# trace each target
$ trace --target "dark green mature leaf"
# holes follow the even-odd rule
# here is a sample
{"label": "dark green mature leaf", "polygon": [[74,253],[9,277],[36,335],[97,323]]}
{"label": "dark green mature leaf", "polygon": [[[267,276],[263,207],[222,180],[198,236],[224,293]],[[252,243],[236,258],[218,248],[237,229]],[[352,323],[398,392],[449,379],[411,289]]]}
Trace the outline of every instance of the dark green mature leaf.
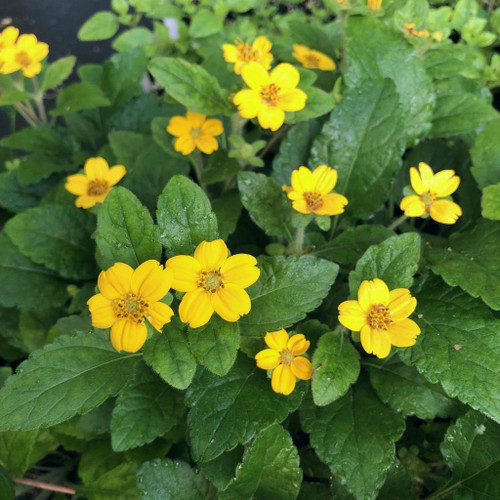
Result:
{"label": "dark green mature leaf", "polygon": [[250,448],[246,451],[241,464],[237,469],[235,477],[224,490],[219,493],[219,499],[224,500],[245,500],[249,498],[271,498],[277,500],[288,500],[297,496],[299,491],[302,478],[302,471],[299,466],[299,455],[290,435],[278,424],[273,424],[258,433]]}
{"label": "dark green mature leaf", "polygon": [[405,365],[396,358],[392,358],[383,362],[372,361],[366,364],[368,368],[372,385],[381,399],[390,406],[404,415],[415,415],[422,419],[432,419],[438,416],[444,418],[457,415],[457,411],[460,407],[459,403],[447,397],[440,385],[430,383],[412,367]]}
{"label": "dark green mature leaf", "polygon": [[328,113],[335,107],[335,101],[332,95],[318,88],[306,86],[302,88],[307,95],[306,105],[305,108],[297,112],[286,113],[286,123],[297,123],[319,117]]}
{"label": "dark green mature leaf", "polygon": [[433,272],[439,275],[451,286],[457,285],[474,297],[479,297],[494,310],[500,310],[500,253],[491,250],[500,247],[500,222],[479,220],[470,231],[453,234],[446,243],[446,248],[428,248],[425,255]]}
{"label": "dark green mature leaf", "polygon": [[314,370],[314,376],[311,387],[315,404],[319,406],[324,406],[329,404],[345,394],[351,384],[358,378],[360,370],[359,357],[359,353],[353,346],[346,335],[338,332],[328,332],[320,338],[317,348],[314,353],[312,362]]}
{"label": "dark green mature leaf", "polygon": [[28,430],[55,425],[78,414],[86,413],[120,390],[127,381],[139,354],[119,354],[112,347],[106,335],[96,332],[79,332],[76,334],[64,335],[42,349],[33,353],[29,359],[20,365],[15,376],[9,378],[0,392],[2,403],[0,410],[0,430]]}
{"label": "dark green mature leaf", "polygon": [[220,238],[227,241],[227,237],[235,231],[243,207],[240,200],[240,196],[238,190],[231,190],[224,193],[212,202],[212,209],[216,216],[218,221],[218,227]]}
{"label": "dark green mature leaf", "polygon": [[233,158],[229,158],[227,151],[221,149],[211,154],[203,169],[201,183],[208,185],[224,181],[230,177],[237,174],[240,170],[240,166],[237,160]]}
{"label": "dark green mature leaf", "polygon": [[[376,81],[382,78],[389,78],[393,80],[404,110],[403,124],[399,124],[406,139],[407,145],[413,143],[429,131],[435,97],[432,88],[432,83],[414,49],[408,45],[399,33],[395,33],[378,19],[371,17],[362,17],[356,16],[350,18],[346,29],[347,43],[347,58],[348,66],[344,74],[345,81],[348,87],[361,87],[364,80],[372,80]],[[374,150],[379,147],[375,141],[372,145]],[[395,126],[397,122],[393,119],[391,125]],[[344,132],[351,129],[346,125]]]}
{"label": "dark green mature leaf", "polygon": [[371,246],[365,253],[357,263],[355,268],[349,275],[349,283],[351,294],[355,295],[362,281],[377,278],[381,279],[388,285],[389,289],[400,288],[409,288],[413,282],[413,276],[417,270],[420,257],[420,237],[418,233],[406,233],[401,235],[397,235],[387,239],[380,244]]}
{"label": "dark green mature leaf", "polygon": [[12,480],[5,469],[0,466],[0,500],[15,500],[15,495],[14,484]]}
{"label": "dark green mature leaf", "polygon": [[500,220],[500,182],[496,184],[488,186],[484,188],[481,202],[482,210],[482,216],[489,219],[496,220]]}
{"label": "dark green mature leaf", "polygon": [[455,424],[449,427],[441,447],[443,457],[453,471],[451,488],[455,490],[453,494],[454,498],[494,499],[500,497],[500,425],[490,420],[478,412],[469,411],[466,415],[458,419]]}
{"label": "dark green mature leaf", "polygon": [[122,187],[114,187],[106,198],[98,214],[97,229],[94,235],[97,244],[99,261],[102,268],[106,269],[116,262],[123,262],[135,268],[142,263],[150,259],[160,260],[162,251],[159,239],[159,231],[148,211],[131,192]]}
{"label": "dark green mature leaf", "polygon": [[112,469],[100,475],[89,486],[95,490],[85,494],[88,500],[108,500],[118,498],[125,500],[127,499],[134,500],[138,499],[138,490],[136,484],[136,477],[138,464],[133,462],[125,462]]}
{"label": "dark green mature leaf", "polygon": [[373,81],[368,81],[357,87],[348,89],[341,104],[335,108],[312,147],[310,165],[326,164],[335,167],[338,172],[338,182],[334,189],[348,198],[349,204],[346,210],[359,218],[366,219],[383,204],[389,195],[393,176],[401,164],[401,157],[404,148],[402,112],[399,95],[393,82],[388,79]]}
{"label": "dark green mature leaf", "polygon": [[162,334],[156,334],[146,342],[144,350],[144,359],[168,384],[177,389],[186,389],[191,383],[195,374],[196,368],[196,362],[189,345],[185,332],[185,328],[179,320],[173,318],[172,322],[164,326]]}
{"label": "dark green mature leaf", "polygon": [[497,137],[500,137],[500,119],[490,121],[477,137],[474,145],[470,151],[473,165],[471,169],[471,172],[481,188],[491,184],[495,184],[500,182],[500,142]]}
{"label": "dark green mature leaf", "polygon": [[404,417],[391,410],[379,400],[366,379],[361,379],[340,399],[325,407],[316,407],[310,399],[301,411],[301,419],[304,430],[310,434],[310,442],[320,459],[328,464],[333,473],[357,499],[370,499],[375,498],[385,479],[388,470],[394,460],[395,450],[394,442],[400,437],[404,429]]}
{"label": "dark green mature leaf", "polygon": [[201,188],[189,179],[183,176],[175,175],[169,182],[158,200],[157,220],[160,228],[160,236],[161,242],[166,248],[169,256],[181,254],[192,254],[197,245],[205,240],[210,241],[217,239],[217,219],[211,208],[210,202]]}
{"label": "dark green mature leaf", "polygon": [[56,108],[50,113],[54,116],[58,116],[90,108],[108,106],[111,104],[99,86],[88,83],[76,83],[63,88],[58,94]]}
{"label": "dark green mature leaf", "polygon": [[188,464],[181,460],[175,460],[167,459],[161,460],[157,459],[144,464],[139,471],[137,481],[142,497],[154,500],[214,500],[218,497],[215,488],[206,480],[202,474],[194,471]]}
{"label": "dark green mature leaf", "polygon": [[36,183],[43,179],[44,179],[56,172],[72,172],[76,170],[75,166],[66,159],[63,159],[38,153],[34,153],[21,160],[21,161],[17,170],[17,173],[20,184],[24,186]]}
{"label": "dark green mature leaf", "polygon": [[154,59],[149,63],[148,68],[157,81],[165,88],[167,93],[191,111],[211,115],[226,111],[231,107],[228,99],[227,92],[220,87],[216,79],[200,66],[188,62],[182,59],[176,58],[159,57]]}
{"label": "dark green mature leaf", "polygon": [[224,490],[234,477],[237,465],[242,461],[243,453],[243,446],[239,445],[231,450],[220,455],[213,460],[206,462],[200,462],[198,465],[205,476],[211,482],[216,486],[218,490]]}
{"label": "dark green mature leaf", "polygon": [[20,252],[3,231],[0,235],[0,305],[7,307],[17,306],[22,310],[44,309],[62,305],[68,298],[66,283],[59,278],[56,274],[34,263]]}
{"label": "dark green mature leaf", "polygon": [[42,90],[47,90],[53,87],[55,87],[63,83],[70,75],[76,62],[76,56],[69,56],[67,57],[61,58],[51,64],[50,65],[45,72],[43,80],[41,87]]}
{"label": "dark green mature leaf", "polygon": [[78,32],[77,36],[80,41],[93,41],[104,40],[113,37],[118,30],[120,24],[116,15],[108,11],[100,11],[91,16],[82,26]]}
{"label": "dark green mature leaf", "polygon": [[72,154],[74,145],[73,140],[68,135],[68,131],[48,125],[41,124],[35,128],[26,128],[12,134],[0,140],[0,146],[25,151],[41,153],[52,155],[65,157]]}
{"label": "dark green mature leaf", "polygon": [[261,271],[260,279],[247,290],[252,301],[252,308],[249,314],[239,320],[241,335],[252,337],[261,337],[267,332],[281,328],[285,328],[303,319],[307,313],[317,308],[326,296],[336,277],[339,269],[337,264],[311,256],[291,257],[270,257],[260,256],[257,264]]}
{"label": "dark green mature leaf", "polygon": [[483,303],[474,299],[458,288],[450,288],[437,278],[433,278],[417,296],[418,302],[419,324],[422,330],[415,346],[400,351],[399,355],[405,363],[412,364],[432,383],[440,383],[447,394],[481,411],[493,419],[500,421],[500,401],[497,396],[500,392],[500,347],[498,341],[498,334],[500,323]]}
{"label": "dark green mature leaf", "polygon": [[274,393],[264,371],[257,368],[255,361],[240,355],[232,368],[226,376],[221,378],[205,370],[199,371],[186,395],[186,403],[191,409],[188,415],[188,425],[193,456],[196,461],[210,461],[226,451],[234,448],[238,443],[243,444],[249,442],[258,430],[274,422],[280,422],[300,405],[304,392],[300,387],[287,397]]}
{"label": "dark green mature leaf", "polygon": [[9,220],[5,227],[5,232],[22,253],[31,258],[35,263],[41,264],[67,278],[80,279],[86,279],[93,278],[97,272],[94,259],[94,250],[91,239],[91,235],[95,227],[95,219],[93,215],[73,207],[65,207],[57,205],[45,205],[29,209]]}
{"label": "dark green mature leaf", "polygon": [[111,428],[111,438],[113,449],[117,451],[122,451],[149,443],[171,430],[181,419],[185,410],[183,403],[183,394],[173,389],[168,385],[146,365],[141,363],[137,366],[135,376],[121,392],[118,398],[112,415]]}
{"label": "dark green mature leaf", "polygon": [[224,376],[230,369],[235,362],[239,346],[240,338],[239,325],[235,323],[226,322],[218,316],[213,316],[209,323],[200,328],[192,329],[188,328],[188,337],[192,352],[200,363],[213,373],[220,376]]}
{"label": "dark green mature leaf", "polygon": [[128,171],[134,169],[138,155],[152,145],[152,139],[149,135],[128,131],[111,131],[108,135],[109,143],[118,162],[126,167]]}

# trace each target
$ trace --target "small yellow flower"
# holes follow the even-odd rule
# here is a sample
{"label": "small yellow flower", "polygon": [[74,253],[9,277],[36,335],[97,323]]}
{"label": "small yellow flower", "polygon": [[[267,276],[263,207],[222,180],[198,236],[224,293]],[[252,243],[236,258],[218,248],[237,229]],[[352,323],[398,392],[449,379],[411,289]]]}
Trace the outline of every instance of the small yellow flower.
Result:
{"label": "small yellow flower", "polygon": [[210,154],[218,149],[218,142],[214,137],[223,134],[223,126],[221,121],[217,119],[206,119],[206,115],[196,113],[187,111],[186,116],[176,116],[172,117],[166,129],[168,133],[178,138],[175,142],[174,147],[176,151],[180,152],[184,155],[188,155],[193,152],[195,148],[206,154]]}
{"label": "small yellow flower", "polygon": [[382,0],[367,0],[367,5],[369,9],[374,10],[378,10],[380,9],[382,4]]}
{"label": "small yellow flower", "polygon": [[443,35],[442,32],[437,31],[437,32],[432,33],[432,38],[437,41],[441,41],[443,39]]}
{"label": "small yellow flower", "polygon": [[331,193],[337,182],[337,171],[326,165],[320,165],[312,173],[309,168],[302,166],[298,169],[292,172],[291,181],[292,187],[283,186],[282,189],[286,192],[289,199],[293,200],[292,206],[297,211],[304,214],[314,213],[318,215],[335,215],[343,213],[345,205],[349,203],[345,196],[335,193]]}
{"label": "small yellow flower", "polygon": [[404,28],[407,34],[411,36],[422,37],[429,37],[429,33],[427,29],[417,30],[415,28],[415,23],[404,23]]}
{"label": "small yellow flower", "polygon": [[317,69],[325,71],[333,71],[336,67],[335,62],[325,54],[319,51],[307,47],[303,45],[295,44],[293,46],[294,51],[292,55],[296,59],[301,63],[303,67],[310,69]]}
{"label": "small yellow flower", "polygon": [[234,71],[237,75],[241,74],[242,68],[250,62],[255,62],[261,65],[265,70],[269,70],[274,56],[270,53],[272,46],[271,42],[264,36],[258,36],[251,45],[244,42],[240,42],[234,45],[232,44],[225,44],[222,46],[225,61],[234,64]]}
{"label": "small yellow flower", "polygon": [[233,100],[243,118],[251,119],[257,117],[261,127],[274,131],[280,128],[284,121],[286,111],[290,112],[299,111],[305,107],[307,96],[303,91],[297,88],[300,78],[298,70],[290,64],[286,63],[279,64],[270,74],[259,64],[252,62],[243,67],[242,72],[243,79],[249,88],[237,92]]}
{"label": "small yellow flower", "polygon": [[[9,74],[21,70],[25,77],[32,77],[41,72],[41,61],[46,57],[49,51],[49,46],[45,43],[38,41],[35,35],[31,34],[23,34],[18,38],[16,43],[9,45],[0,52],[0,59],[2,63],[1,70],[1,74]],[[15,34],[19,32],[11,31],[5,35],[5,39],[11,41]],[[2,36],[9,29],[8,28],[2,32]],[[16,28],[11,29],[16,30]]]}
{"label": "small yellow flower", "polygon": [[116,263],[106,271],[102,271],[98,278],[98,287],[100,292],[89,299],[88,304],[92,319],[92,325],[97,328],[111,328],[111,341],[113,346],[117,351],[136,352],[142,347],[147,338],[147,327],[145,323],[145,317],[155,329],[160,332],[165,324],[170,322],[173,312],[167,304],[160,302],[170,289],[173,279],[173,272],[169,269],[165,269],[155,260],[148,260],[134,270],[129,265],[122,263]]}
{"label": "small yellow flower", "polygon": [[219,239],[211,242],[204,241],[197,246],[193,256],[178,255],[167,260],[166,268],[173,270],[174,278],[172,286],[177,291],[186,292],[181,301],[179,308],[179,314],[181,321],[187,323],[193,328],[198,328],[208,323],[214,311],[227,322],[236,322],[241,316],[250,312],[251,306],[250,298],[244,289],[256,282],[261,272],[256,266],[257,261],[253,256],[245,254],[239,254],[228,257],[228,250],[226,244]]}
{"label": "small yellow flower", "polygon": [[269,349],[261,350],[255,357],[258,367],[265,370],[273,370],[271,381],[273,391],[280,394],[287,395],[292,393],[296,384],[296,378],[303,380],[307,380],[311,379],[313,371],[312,366],[309,360],[301,355],[307,352],[310,342],[306,340],[303,334],[296,334],[289,338],[289,336],[285,329],[267,333],[264,339]]}
{"label": "small yellow flower", "polygon": [[339,306],[339,322],[347,328],[360,333],[361,344],[366,352],[375,354],[379,358],[384,358],[388,356],[391,348],[391,344],[397,347],[408,347],[414,345],[417,337],[420,333],[420,328],[414,321],[408,318],[416,308],[417,302],[408,289],[400,288],[389,291],[387,286],[381,279],[363,280],[358,291],[358,300],[350,300],[342,302]]}
{"label": "small yellow flower", "polygon": [[454,170],[444,170],[434,174],[432,168],[425,163],[419,162],[419,171],[413,167],[410,170],[410,178],[413,191],[417,194],[403,197],[400,206],[406,216],[411,217],[420,217],[427,214],[434,220],[443,224],[454,224],[463,213],[459,205],[449,200],[438,198],[446,198],[456,191],[460,183],[460,178],[456,176]]}
{"label": "small yellow flower", "polygon": [[75,206],[86,209],[103,202],[114,185],[118,183],[126,173],[126,168],[122,165],[117,165],[110,168],[106,160],[100,157],[89,158],[84,165],[85,174],[75,174],[67,177],[67,181],[65,187],[67,191],[78,196],[75,202]]}

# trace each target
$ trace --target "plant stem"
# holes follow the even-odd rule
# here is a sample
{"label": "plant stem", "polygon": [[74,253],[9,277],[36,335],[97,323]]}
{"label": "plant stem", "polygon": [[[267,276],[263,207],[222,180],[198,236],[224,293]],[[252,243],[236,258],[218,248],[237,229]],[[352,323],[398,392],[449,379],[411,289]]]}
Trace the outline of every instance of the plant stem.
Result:
{"label": "plant stem", "polygon": [[280,138],[290,129],[292,125],[290,124],[286,124],[273,136],[259,154],[258,156],[259,158],[263,158],[267,153]]}
{"label": "plant stem", "polygon": [[56,492],[68,494],[72,495],[76,494],[76,490],[74,489],[64,487],[38,481],[25,478],[13,478],[13,481],[16,483],[22,484],[40,489]]}
{"label": "plant stem", "polygon": [[339,215],[336,215],[334,219],[329,235],[329,240],[331,240],[332,239],[334,235],[339,222]]}
{"label": "plant stem", "polygon": [[203,163],[203,159],[200,151],[196,149],[193,154],[189,155],[190,160],[196,175],[199,184],[204,188],[202,181]]}
{"label": "plant stem", "polygon": [[38,82],[36,75],[32,79],[35,92],[35,100],[41,121],[45,123],[48,121],[43,100],[43,93],[40,88]]}
{"label": "plant stem", "polygon": [[305,230],[304,228],[300,228],[296,231],[293,248],[294,252],[293,253],[298,255],[302,255],[303,251],[304,238],[305,234]]}
{"label": "plant stem", "polygon": [[340,12],[341,34],[342,45],[341,56],[341,68],[345,68],[347,61],[347,42],[346,31],[348,16],[348,12],[341,8]]}
{"label": "plant stem", "polygon": [[23,118],[28,122],[31,127],[37,127],[37,122],[36,118],[32,117],[30,111],[24,106],[20,103],[16,103],[15,105],[16,109]]}
{"label": "plant stem", "polygon": [[402,215],[391,223],[388,227],[389,230],[393,230],[397,228],[397,227],[405,221],[407,220],[407,216],[406,215]]}

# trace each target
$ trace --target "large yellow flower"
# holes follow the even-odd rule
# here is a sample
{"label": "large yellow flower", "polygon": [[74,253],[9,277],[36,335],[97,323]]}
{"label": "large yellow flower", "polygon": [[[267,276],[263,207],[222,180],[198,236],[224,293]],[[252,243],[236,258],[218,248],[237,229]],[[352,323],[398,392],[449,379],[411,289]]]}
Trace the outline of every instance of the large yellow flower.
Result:
{"label": "large yellow flower", "polygon": [[258,63],[252,62],[243,67],[242,72],[243,81],[251,88],[238,91],[233,99],[233,103],[237,105],[241,116],[248,119],[257,117],[261,127],[274,131],[280,128],[284,121],[286,111],[291,112],[299,111],[305,107],[307,96],[302,90],[296,88],[300,80],[300,75],[297,69],[288,63],[279,64],[270,74]]}
{"label": "large yellow flower", "polygon": [[460,183],[460,178],[456,176],[454,170],[444,170],[439,172],[434,175],[432,168],[425,163],[419,162],[419,172],[415,167],[410,168],[410,177],[412,188],[416,194],[404,197],[401,202],[400,207],[408,217],[420,217],[424,215],[428,215],[437,222],[445,224],[454,224],[463,213],[459,205],[449,200],[438,198],[444,198],[449,196],[456,191]]}
{"label": "large yellow flower", "polygon": [[183,255],[170,258],[166,264],[167,269],[171,269],[174,274],[173,288],[178,291],[185,292],[179,307],[179,314],[181,321],[188,323],[193,329],[205,325],[210,319],[214,311],[227,322],[235,322],[243,315],[247,314],[251,308],[251,301],[245,289],[257,281],[261,271],[256,267],[256,260],[253,256],[245,254],[238,254],[228,257],[228,250],[226,244],[220,239],[210,242],[204,241],[197,246],[193,257]]}
{"label": "large yellow flower", "polygon": [[206,154],[210,154],[218,149],[218,143],[215,137],[223,133],[223,126],[221,121],[217,119],[206,119],[206,115],[196,113],[187,111],[186,116],[175,116],[171,118],[166,130],[172,135],[178,137],[174,145],[175,150],[180,152],[184,155],[188,155],[193,152],[195,148]]}
{"label": "large yellow flower", "polygon": [[320,165],[312,173],[309,168],[302,166],[298,169],[292,172],[291,180],[292,188],[284,186],[286,192],[289,199],[293,200],[292,206],[297,211],[305,214],[314,213],[318,215],[336,215],[344,212],[344,206],[348,204],[348,200],[345,196],[335,193],[331,193],[337,182],[337,171],[325,165]]}
{"label": "large yellow flower", "polygon": [[387,286],[381,279],[363,280],[358,291],[358,300],[350,300],[342,302],[339,306],[339,322],[347,328],[353,331],[360,332],[361,344],[366,352],[375,354],[379,358],[386,358],[391,350],[391,344],[397,347],[408,347],[414,345],[417,337],[420,333],[420,328],[414,321],[408,318],[415,310],[417,302],[408,289],[400,288],[389,291]]}
{"label": "large yellow flower", "polygon": [[173,314],[172,309],[166,304],[159,301],[166,295],[170,288],[173,280],[173,272],[169,269],[165,269],[155,260],[148,260],[134,270],[129,265],[122,263],[116,263],[106,271],[102,271],[98,278],[98,287],[100,292],[89,299],[88,304],[92,319],[92,325],[97,328],[111,328],[111,341],[113,346],[117,351],[136,352],[142,347],[147,338],[147,327],[145,323],[145,317],[157,331],[161,332],[163,326],[170,321]]}
{"label": "large yellow flower", "polygon": [[311,379],[313,370],[310,361],[301,355],[307,351],[311,343],[306,340],[303,334],[296,334],[289,338],[289,336],[285,329],[281,330],[267,333],[264,339],[269,349],[261,350],[255,357],[258,367],[267,370],[273,370],[271,379],[272,389],[277,393],[285,395],[289,395],[294,390],[296,383],[296,378],[307,380]]}
{"label": "large yellow flower", "polygon": [[298,44],[293,44],[294,53],[291,55],[301,63],[303,67],[310,69],[317,69],[327,71],[333,71],[336,67],[335,62],[330,57],[319,51],[311,49],[306,46]]}
{"label": "large yellow flower", "polygon": [[[41,72],[41,61],[46,57],[49,51],[49,46],[45,43],[39,42],[34,34],[23,34],[18,38],[16,43],[6,47],[0,53],[0,59],[2,63],[1,68],[1,73],[8,74],[21,70],[25,77],[32,77]],[[11,40],[15,33],[13,30],[9,34],[5,35],[6,39]]]}
{"label": "large yellow flower", "polygon": [[85,174],[75,174],[67,177],[67,181],[65,185],[66,190],[73,194],[79,195],[74,204],[78,207],[85,208],[93,207],[96,203],[102,203],[114,185],[117,184],[126,173],[126,168],[122,165],[117,165],[110,168],[106,160],[100,157],[88,159],[84,166]]}
{"label": "large yellow flower", "polygon": [[225,61],[234,64],[234,72],[237,74],[241,74],[242,68],[250,62],[255,62],[261,65],[265,70],[269,70],[274,56],[270,53],[272,46],[271,42],[264,36],[258,36],[251,45],[244,42],[240,42],[234,45],[232,44],[225,44],[222,46]]}

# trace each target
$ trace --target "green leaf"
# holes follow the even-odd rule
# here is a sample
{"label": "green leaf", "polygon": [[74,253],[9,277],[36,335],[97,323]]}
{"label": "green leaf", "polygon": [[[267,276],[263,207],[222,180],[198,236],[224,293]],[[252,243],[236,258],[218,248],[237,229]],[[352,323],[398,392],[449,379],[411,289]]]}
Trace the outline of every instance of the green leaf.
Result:
{"label": "green leaf", "polygon": [[198,464],[205,477],[216,486],[218,490],[223,490],[231,481],[234,477],[237,465],[242,461],[243,453],[243,447],[240,444],[230,451],[223,453],[213,460],[206,462],[202,462]]}
{"label": "green leaf", "polygon": [[154,43],[154,35],[150,30],[142,26],[138,27],[132,28],[122,33],[112,41],[112,48],[119,52],[124,52],[139,47],[143,47]]}
{"label": "green leaf", "polygon": [[191,255],[198,244],[205,240],[210,241],[217,239],[217,219],[211,208],[210,202],[201,188],[189,179],[183,176],[175,175],[169,182],[158,200],[157,220],[160,228],[160,241],[166,248],[169,256],[181,254]]}
{"label": "green leaf", "polygon": [[112,415],[111,430],[111,437],[113,450],[118,452],[144,445],[169,432],[181,419],[184,413],[183,394],[173,389],[169,386],[145,364],[141,363],[136,368],[135,376],[121,392],[118,398]]}
{"label": "green leaf", "polygon": [[66,283],[59,278],[56,274],[34,263],[20,252],[3,231],[0,235],[0,305],[7,307],[17,306],[22,310],[44,309],[62,305],[68,298]]}
{"label": "green leaf", "polygon": [[189,35],[193,38],[202,38],[221,32],[223,27],[223,19],[219,17],[210,10],[202,8],[197,11],[192,18],[189,28]]}
{"label": "green leaf", "polygon": [[114,36],[118,30],[120,24],[117,17],[112,12],[106,11],[101,11],[96,13],[84,23],[78,32],[77,36],[80,41],[96,41],[108,39]]}
{"label": "green leaf", "polygon": [[144,464],[139,471],[137,482],[143,498],[147,498],[151,500],[164,500],[168,499],[183,500],[214,500],[218,497],[215,488],[206,480],[202,474],[194,471],[188,464],[181,460],[175,460],[167,459],[161,460],[157,459]]}
{"label": "green leaf", "polygon": [[226,240],[228,236],[234,232],[237,226],[238,220],[241,214],[242,208],[239,192],[236,190],[231,190],[224,193],[212,202],[212,209],[217,218],[218,222],[219,235],[221,239]]}
{"label": "green leaf", "polygon": [[108,195],[98,213],[97,224],[97,229],[94,235],[98,249],[99,263],[105,270],[117,262],[123,262],[134,268],[149,259],[160,260],[162,251],[159,239],[159,231],[148,211],[131,192],[122,187],[114,187]]}
{"label": "green leaf", "polygon": [[500,426],[477,412],[469,411],[466,415],[460,418],[448,429],[441,447],[443,457],[453,471],[452,482],[447,489],[453,492],[453,498],[475,498],[479,499],[496,498],[500,495]]}
{"label": "green leaf", "polygon": [[379,400],[367,380],[363,378],[354,385],[345,396],[325,407],[317,407],[309,399],[301,411],[301,420],[304,430],[310,434],[310,442],[320,459],[328,464],[336,479],[340,480],[357,499],[373,499],[384,482],[388,470],[394,459],[395,451],[394,442],[399,439],[404,429],[404,417],[391,410]]}
{"label": "green leaf", "polygon": [[229,158],[227,152],[221,149],[210,155],[202,173],[202,184],[208,185],[224,181],[230,177],[237,174],[240,170],[240,166],[237,160],[233,158]]}
{"label": "green leaf", "polygon": [[95,480],[90,486],[94,491],[85,494],[88,500],[109,500],[112,498],[120,498],[133,500],[138,498],[138,493],[136,485],[136,475],[138,467],[137,463],[125,462],[99,476]]}
{"label": "green leaf", "polygon": [[33,96],[27,92],[19,90],[13,89],[14,90],[3,91],[0,95],[0,106],[6,106],[15,104],[22,101],[30,100]]}
{"label": "green leaf", "polygon": [[351,384],[355,382],[359,375],[360,370],[359,357],[359,353],[351,343],[346,335],[338,332],[328,332],[320,338],[317,348],[314,353],[312,362],[314,370],[314,376],[311,387],[315,404],[319,406],[324,406],[329,404],[345,394]]}
{"label": "green leaf", "polygon": [[184,390],[191,384],[196,371],[196,362],[190,349],[185,333],[184,325],[174,317],[172,321],[163,327],[163,333],[155,335],[146,342],[143,355],[146,362],[169,384],[174,388]]}
{"label": "green leaf", "polygon": [[498,166],[500,163],[500,141],[497,140],[500,135],[500,119],[496,119],[488,123],[478,136],[471,150],[472,164],[471,172],[481,188],[500,182],[500,170]]}
{"label": "green leaf", "polygon": [[326,296],[336,277],[339,269],[337,264],[311,256],[291,257],[270,257],[260,256],[257,264],[261,271],[260,279],[247,290],[252,302],[252,308],[249,314],[239,320],[241,335],[262,338],[266,332],[288,327],[301,320],[310,312],[317,308]]}
{"label": "green leaf", "polygon": [[55,110],[51,111],[52,116],[58,116],[90,108],[108,106],[111,104],[110,100],[106,97],[101,88],[96,85],[88,83],[75,83],[63,88],[58,94],[56,106]]}
{"label": "green leaf", "polygon": [[300,405],[304,392],[298,388],[288,397],[274,393],[265,372],[256,367],[255,361],[240,355],[232,368],[226,376],[221,378],[205,370],[199,370],[193,383],[186,393],[186,404],[191,407],[188,416],[188,425],[192,455],[196,461],[210,461],[226,451],[234,448],[238,443],[245,444],[249,442],[258,430],[275,422],[280,422]]}
{"label": "green leaf", "polygon": [[67,57],[61,58],[51,64],[50,65],[45,72],[41,88],[44,91],[57,86],[63,83],[70,75],[76,62],[76,56],[69,56]]}
{"label": "green leaf", "polygon": [[446,248],[439,248],[433,247],[426,250],[425,256],[433,272],[439,275],[451,286],[457,285],[474,297],[479,297],[494,310],[500,310],[500,253],[491,250],[500,247],[500,223],[483,220],[479,220],[469,232],[455,233],[446,241]]}
{"label": "green leaf", "polygon": [[25,151],[43,153],[51,155],[66,157],[73,153],[74,143],[67,131],[48,125],[39,125],[35,128],[26,128],[12,134],[0,140],[0,146]]}
{"label": "green leaf", "polygon": [[418,233],[405,233],[405,234],[393,236],[387,239],[380,244],[371,246],[358,261],[354,270],[349,273],[349,286],[352,295],[356,295],[358,289],[362,281],[378,278],[384,281],[390,289],[401,288],[410,288],[413,282],[413,276],[417,270],[420,258],[420,247],[421,241]]}
{"label": "green leaf", "polygon": [[307,95],[306,105],[305,108],[297,112],[291,112],[286,114],[286,123],[296,123],[316,118],[330,112],[335,107],[335,100],[330,94],[316,87],[305,87],[302,89]]}
{"label": "green leaf", "polygon": [[430,383],[412,367],[405,365],[395,357],[381,362],[374,360],[366,363],[370,376],[371,383],[381,400],[404,415],[414,415],[422,419],[433,419],[437,417],[446,418],[450,416],[456,416],[460,407],[459,403],[447,397],[440,385]]}
{"label": "green leaf", "polygon": [[392,178],[400,166],[404,146],[402,114],[399,98],[395,85],[388,79],[371,82],[365,82],[359,87],[351,88],[346,91],[343,102],[335,108],[312,147],[310,165],[325,164],[335,166],[338,172],[338,182],[335,188],[336,192],[345,195],[350,202],[346,210],[358,218],[367,219],[375,212],[390,195]]}
{"label": "green leaf", "polygon": [[159,57],[152,60],[149,64],[148,68],[156,80],[166,89],[167,93],[191,111],[211,115],[226,111],[231,108],[226,91],[221,88],[216,79],[200,66],[188,62],[182,59],[176,58]]}
{"label": "green leaf", "polygon": [[279,424],[273,424],[258,433],[250,448],[245,453],[241,465],[237,468],[235,477],[224,490],[219,493],[219,499],[224,500],[245,500],[249,498],[271,498],[275,500],[287,500],[297,497],[302,479],[302,471],[299,466],[299,455],[290,435]]}
{"label": "green leaf", "polygon": [[500,182],[496,184],[488,186],[484,188],[481,202],[482,210],[482,216],[489,219],[496,220],[500,220]]}
{"label": "green leaf", "polygon": [[39,153],[34,153],[21,160],[21,161],[17,170],[17,173],[20,184],[24,186],[36,183],[43,179],[47,178],[56,172],[73,172],[75,168],[73,164],[64,159],[57,157],[49,156]]}
{"label": "green leaf", "polygon": [[94,278],[96,274],[96,269],[94,257],[94,249],[90,238],[95,226],[95,220],[93,215],[77,208],[54,205],[45,205],[24,211],[9,220],[5,227],[5,232],[22,253],[30,258],[36,263],[41,264],[69,279],[87,279]]}
{"label": "green leaf", "polygon": [[112,347],[107,336],[99,332],[79,332],[75,334],[60,336],[55,342],[32,354],[30,358],[19,366],[17,374],[9,378],[0,392],[2,403],[0,410],[0,430],[28,430],[55,425],[76,415],[87,412],[118,392],[127,381],[139,354],[119,354]]}
{"label": "green leaf", "polygon": [[7,473],[4,468],[0,466],[0,500],[15,500],[15,495],[14,484],[10,477]]}

